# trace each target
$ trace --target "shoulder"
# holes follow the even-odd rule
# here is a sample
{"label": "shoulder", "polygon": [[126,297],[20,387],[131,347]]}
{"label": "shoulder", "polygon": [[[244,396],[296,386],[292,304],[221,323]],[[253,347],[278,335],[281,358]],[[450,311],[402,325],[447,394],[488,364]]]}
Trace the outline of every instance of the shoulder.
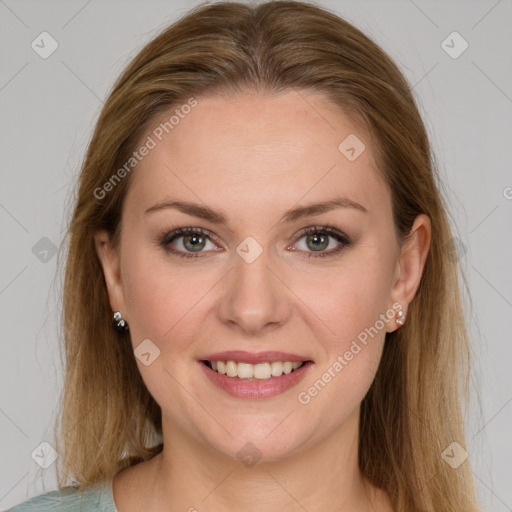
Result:
{"label": "shoulder", "polygon": [[95,484],[83,490],[72,487],[68,487],[58,490],[47,492],[29,499],[7,510],[6,512],[95,512],[99,510],[103,512],[117,512],[113,500],[110,482],[104,483]]}

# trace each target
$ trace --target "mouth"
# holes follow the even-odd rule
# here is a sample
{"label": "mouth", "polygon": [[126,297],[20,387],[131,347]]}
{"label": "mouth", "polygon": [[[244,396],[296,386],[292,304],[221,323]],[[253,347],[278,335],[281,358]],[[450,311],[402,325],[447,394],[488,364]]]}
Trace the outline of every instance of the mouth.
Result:
{"label": "mouth", "polygon": [[254,364],[229,360],[225,361],[221,360],[201,360],[201,362],[212,370],[222,375],[240,380],[250,381],[261,380],[267,380],[280,377],[294,372],[311,361],[303,361],[299,362],[295,361],[268,361]]}
{"label": "mouth", "polygon": [[205,359],[197,360],[208,380],[220,389],[233,397],[247,399],[260,399],[269,398],[281,394],[297,385],[305,376],[314,364],[313,360],[298,355],[279,352],[267,352],[253,353],[242,351],[232,351],[208,355]]}

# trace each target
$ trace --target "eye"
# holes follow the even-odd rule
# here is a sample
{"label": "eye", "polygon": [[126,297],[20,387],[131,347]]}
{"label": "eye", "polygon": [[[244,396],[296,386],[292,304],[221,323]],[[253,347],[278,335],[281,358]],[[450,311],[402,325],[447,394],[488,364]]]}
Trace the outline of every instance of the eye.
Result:
{"label": "eye", "polygon": [[[206,246],[208,241],[213,246],[213,250],[216,250],[216,246],[211,241],[212,234],[208,231],[200,228],[179,228],[165,235],[160,242],[160,245],[168,252],[181,257],[190,258],[203,257],[195,254],[201,253]],[[180,249],[171,248],[172,243]]]}
{"label": "eye", "polygon": [[[299,241],[305,238],[305,249],[301,249],[301,252],[305,252],[304,257],[324,257],[333,256],[337,254],[345,248],[351,246],[351,241],[349,237],[343,233],[329,226],[316,226],[314,227],[305,228],[299,235]],[[329,239],[335,239],[339,244],[333,249],[329,251],[325,251],[331,244]],[[293,248],[295,246],[289,246]]]}
{"label": "eye", "polygon": [[[159,244],[163,247],[165,251],[171,254],[186,258],[198,258],[205,256],[201,253],[209,252],[204,248],[208,249],[208,243],[212,244],[209,250],[218,251],[217,246],[212,242],[213,234],[205,229],[188,227],[176,229],[166,234],[159,240]],[[322,257],[333,256],[352,244],[349,237],[336,229],[329,226],[316,226],[306,228],[301,231],[298,236],[298,242],[305,238],[305,248],[300,248],[299,253],[304,253],[302,257]],[[334,239],[338,244],[335,248],[329,251],[325,251],[331,244],[330,239]],[[295,245],[287,247],[296,252]]]}

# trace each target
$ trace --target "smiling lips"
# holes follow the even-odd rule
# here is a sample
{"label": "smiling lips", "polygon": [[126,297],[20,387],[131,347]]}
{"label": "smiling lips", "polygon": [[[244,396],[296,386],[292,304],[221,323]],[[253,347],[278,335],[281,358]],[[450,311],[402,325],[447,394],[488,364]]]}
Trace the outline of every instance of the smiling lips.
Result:
{"label": "smiling lips", "polygon": [[253,353],[242,351],[229,351],[210,355],[200,360],[201,365],[207,376],[212,382],[232,396],[251,399],[268,398],[284,392],[301,380],[313,362],[299,355],[280,352],[267,352]]}
{"label": "smiling lips", "polygon": [[227,361],[208,361],[208,363],[213,370],[222,375],[226,375],[230,377],[237,377],[241,379],[253,379],[266,380],[275,377],[279,377],[283,374],[288,374],[302,366],[303,362],[292,362],[288,361],[284,362],[280,361],[266,362],[255,364],[251,364],[229,360]]}

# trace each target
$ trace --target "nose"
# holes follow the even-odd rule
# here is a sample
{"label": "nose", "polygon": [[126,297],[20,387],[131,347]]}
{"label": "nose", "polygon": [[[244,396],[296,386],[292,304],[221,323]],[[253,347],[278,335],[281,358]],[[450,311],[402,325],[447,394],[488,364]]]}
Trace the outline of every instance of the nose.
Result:
{"label": "nose", "polygon": [[250,258],[246,259],[237,253],[233,255],[233,267],[225,278],[217,311],[221,321],[247,335],[260,335],[264,332],[272,330],[284,324],[290,316],[292,306],[291,293],[280,270],[279,265],[273,262],[268,250],[264,249],[262,253],[252,262]]}

